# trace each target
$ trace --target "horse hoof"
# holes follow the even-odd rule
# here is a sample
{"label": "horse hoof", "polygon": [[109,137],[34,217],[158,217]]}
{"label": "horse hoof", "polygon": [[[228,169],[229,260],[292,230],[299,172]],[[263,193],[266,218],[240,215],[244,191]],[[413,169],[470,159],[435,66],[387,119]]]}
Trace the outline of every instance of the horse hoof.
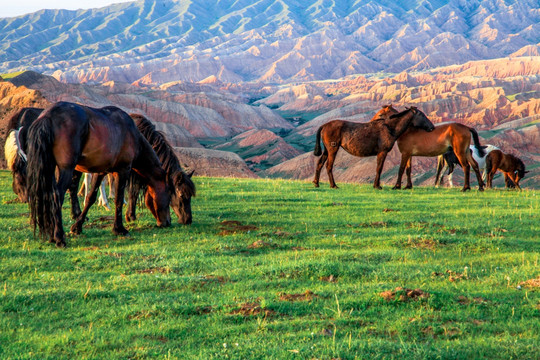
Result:
{"label": "horse hoof", "polygon": [[332,186],[330,187],[336,189],[340,188],[336,185],[334,185]]}
{"label": "horse hoof", "polygon": [[411,189],[414,187],[412,185],[408,185],[403,189],[406,190]]}
{"label": "horse hoof", "polygon": [[62,241],[57,241],[56,243],[56,247],[59,248],[65,248],[66,246],[66,244],[64,240],[60,240]]}
{"label": "horse hoof", "polygon": [[478,190],[482,192],[484,191],[484,188],[482,187],[481,186]]}
{"label": "horse hoof", "polygon": [[380,186],[374,186],[374,189],[381,190],[382,190],[382,187]]}
{"label": "horse hoof", "polygon": [[460,191],[462,192],[465,192],[470,190],[470,187],[466,188],[464,188]]}
{"label": "horse hoof", "polygon": [[127,229],[123,228],[124,229],[113,229],[113,233],[118,236],[128,236],[129,232]]}
{"label": "horse hoof", "polygon": [[77,223],[76,223],[72,225],[70,229],[70,232],[75,235],[80,235],[82,232],[82,227],[77,225]]}
{"label": "horse hoof", "polygon": [[315,185],[314,186],[318,188],[319,187],[319,183],[316,181],[311,182]]}
{"label": "horse hoof", "polygon": [[396,190],[397,190],[401,189],[401,186],[396,185],[391,189]]}

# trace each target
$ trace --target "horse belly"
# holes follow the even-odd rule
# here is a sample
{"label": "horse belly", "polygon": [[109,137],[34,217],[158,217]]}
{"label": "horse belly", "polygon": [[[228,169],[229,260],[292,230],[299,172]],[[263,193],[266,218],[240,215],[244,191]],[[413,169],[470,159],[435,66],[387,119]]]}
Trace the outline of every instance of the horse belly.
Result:
{"label": "horse belly", "polygon": [[[85,172],[109,172],[112,170],[130,165],[134,156],[134,151],[125,146],[129,139],[125,139],[125,133],[117,137],[105,131],[95,131],[89,135],[87,142],[84,146],[78,163],[76,169]],[[124,139],[119,141],[118,139]]]}

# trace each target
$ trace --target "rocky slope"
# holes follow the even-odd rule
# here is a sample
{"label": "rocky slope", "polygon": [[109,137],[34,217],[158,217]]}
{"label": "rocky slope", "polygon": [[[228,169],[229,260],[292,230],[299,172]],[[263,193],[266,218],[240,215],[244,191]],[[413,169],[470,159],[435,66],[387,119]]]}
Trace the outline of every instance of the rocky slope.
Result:
{"label": "rocky slope", "polygon": [[254,2],[230,0],[140,0],[91,10],[44,10],[18,17],[0,19],[0,72],[30,69],[50,74],[65,82],[105,82],[110,80],[139,84],[165,84],[177,81],[234,83],[244,81],[282,83],[340,78],[348,75],[381,71],[394,72],[421,70],[476,60],[539,54],[540,8],[537,0],[435,0],[395,1],[381,0],[367,1],[328,0],[262,0]]}

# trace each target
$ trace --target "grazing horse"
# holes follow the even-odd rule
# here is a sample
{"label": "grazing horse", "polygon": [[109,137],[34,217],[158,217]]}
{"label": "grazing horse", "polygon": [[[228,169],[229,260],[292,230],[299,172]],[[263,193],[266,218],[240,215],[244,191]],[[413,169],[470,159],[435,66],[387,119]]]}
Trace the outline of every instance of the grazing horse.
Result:
{"label": "grazing horse", "polygon": [[[437,168],[437,172],[435,178],[435,186],[437,187],[442,184],[444,176],[444,172],[448,169],[448,180],[450,187],[453,187],[452,175],[456,164],[457,165],[461,166],[453,150],[451,150],[442,155],[439,155],[438,159]],[[485,182],[486,178],[486,174],[485,167],[486,157],[490,152],[494,150],[498,150],[497,146],[489,145],[481,146],[484,151],[484,156],[480,156],[478,149],[474,145],[470,145],[470,150],[472,153],[473,158],[477,163],[479,171],[483,172],[482,178]]]}
{"label": "grazing horse", "polygon": [[26,171],[27,158],[23,144],[26,144],[26,139],[29,126],[34,122],[44,109],[27,107],[21,109],[14,113],[8,121],[8,129],[10,130],[4,147],[7,164],[12,173],[13,179],[12,187],[20,202],[28,202]]}
{"label": "grazing horse", "polygon": [[[27,154],[26,156],[28,129],[44,110],[40,108],[27,107],[29,108],[22,108],[11,117],[8,123],[8,128],[12,128],[6,140],[5,149],[6,159],[13,176],[13,183],[12,185],[14,193],[18,196],[19,201],[24,202],[28,202],[27,178]],[[69,190],[70,194],[71,210],[72,219],[77,219],[81,212],[80,207],[76,193],[76,187],[79,181],[81,173],[74,170],[72,185]]]}
{"label": "grazing horse", "polygon": [[412,167],[411,160],[412,156],[426,156],[431,157],[443,154],[452,148],[458,159],[464,171],[465,177],[464,186],[462,191],[470,190],[469,178],[471,165],[477,176],[479,187],[479,191],[483,191],[484,183],[482,180],[478,167],[469,150],[471,139],[471,133],[476,148],[482,157],[484,153],[476,130],[462,124],[453,122],[447,123],[437,124],[432,132],[426,132],[425,130],[411,127],[397,140],[398,147],[401,153],[401,161],[397,181],[393,189],[400,189],[403,173],[406,166],[407,170],[407,184],[405,189],[412,189],[411,168]]}
{"label": "grazing horse", "polygon": [[[98,187],[106,173],[113,173],[116,181],[116,208],[113,232],[118,235],[129,234],[122,223],[122,209],[126,182],[132,169],[147,181],[149,189],[146,195],[146,203],[157,221],[159,227],[170,226],[169,206],[170,198],[165,180],[165,172],[150,145],[137,129],[133,121],[127,113],[113,106],[98,109],[67,102],[58,102],[45,110],[30,127],[28,135],[28,189],[31,218],[34,228],[38,227],[41,236],[47,236],[59,247],[65,246],[65,235],[62,223],[62,213],[61,208],[67,188],[71,184],[74,171],[96,173],[92,180],[91,194],[82,212],[71,228],[72,233],[78,234],[82,232],[82,226],[89,208],[96,201]],[[54,173],[58,167],[58,178]]]}
{"label": "grazing horse", "polygon": [[[332,171],[336,155],[340,147],[351,154],[360,157],[377,156],[377,169],[373,187],[381,190],[380,178],[386,157],[396,141],[410,126],[416,126],[428,132],[433,130],[434,126],[423,113],[414,106],[400,113],[388,116],[388,112],[394,109],[390,106],[382,109],[379,113],[384,118],[366,123],[357,123],[340,120],[333,120],[321,126],[317,131],[314,155],[318,156],[322,155],[318,162],[313,182],[318,188],[321,169],[328,159],[326,166],[331,188],[337,188]],[[320,141],[322,137],[324,148],[324,153],[321,152]]]}
{"label": "grazing horse", "polygon": [[[196,195],[195,185],[191,179],[192,173],[188,175],[183,170],[171,146],[167,141],[162,133],[156,130],[154,125],[147,119],[143,116],[138,114],[130,114],[140,132],[149,142],[161,162],[163,168],[166,172],[166,180],[171,198],[171,205],[178,218],[178,222],[184,224],[192,224],[191,197]],[[126,213],[126,221],[132,221],[136,219],[136,201],[141,188],[140,176],[133,174],[130,178],[130,184],[128,188],[128,205]]]}
{"label": "grazing horse", "polygon": [[[495,150],[489,153],[486,159],[487,183],[487,187],[492,189],[492,180],[497,170],[501,170],[505,174],[505,179],[510,178],[517,188],[520,190],[519,181],[529,172],[525,170],[525,166],[522,160],[511,154],[506,154],[499,150]],[[509,186],[509,181],[505,181],[507,189]]]}

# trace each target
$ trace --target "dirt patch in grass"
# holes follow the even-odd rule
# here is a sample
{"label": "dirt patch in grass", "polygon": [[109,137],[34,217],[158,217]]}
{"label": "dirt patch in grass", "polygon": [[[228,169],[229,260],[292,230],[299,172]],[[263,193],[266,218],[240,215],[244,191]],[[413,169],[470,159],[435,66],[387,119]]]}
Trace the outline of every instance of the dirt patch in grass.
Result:
{"label": "dirt patch in grass", "polygon": [[19,199],[18,197],[15,198],[11,200],[8,200],[3,203],[7,204],[13,204],[22,203]]}
{"label": "dirt patch in grass", "polygon": [[294,294],[280,293],[278,298],[282,301],[287,301],[291,302],[298,301],[311,301],[315,298],[319,297],[319,296],[315,294],[310,290],[306,290],[306,292],[301,294]]}
{"label": "dirt patch in grass", "polygon": [[218,234],[218,235],[223,236],[228,235],[245,232],[249,232],[253,230],[257,230],[258,228],[256,226],[252,225],[244,225],[240,222],[238,221],[226,220],[221,222],[221,224],[219,228],[221,230]]}
{"label": "dirt patch in grass", "polygon": [[523,287],[532,288],[540,288],[540,276],[534,279],[530,279],[526,281],[520,283],[519,285]]}
{"label": "dirt patch in grass", "polygon": [[93,247],[87,247],[79,249],[82,251],[94,251],[99,250],[99,247],[95,246],[91,246]]}
{"label": "dirt patch in grass", "polygon": [[319,277],[319,280],[326,282],[329,282],[334,283],[338,281],[337,276],[331,275],[329,276],[323,277]]}
{"label": "dirt patch in grass", "polygon": [[378,222],[365,223],[361,223],[357,226],[364,228],[386,228],[388,225],[388,223],[383,221],[376,221]]}
{"label": "dirt patch in grass", "polygon": [[103,255],[116,258],[121,258],[125,255],[123,253],[111,252],[106,252],[101,254]]}
{"label": "dirt patch in grass", "polygon": [[264,314],[266,316],[271,316],[276,314],[276,312],[272,310],[268,309],[263,309],[259,301],[253,302],[248,302],[241,304],[239,308],[232,310],[229,314],[233,315],[250,316],[256,316],[260,314]]}
{"label": "dirt patch in grass", "polygon": [[381,294],[379,295],[387,301],[396,300],[403,302],[406,302],[410,300],[416,300],[429,298],[430,294],[418,288],[414,290],[400,287],[396,287],[394,290],[390,290],[379,293]]}
{"label": "dirt patch in grass", "polygon": [[470,298],[461,295],[461,296],[458,297],[458,303],[462,305],[468,305],[473,303],[476,304],[482,304],[487,303],[487,300],[481,297],[476,297]]}
{"label": "dirt patch in grass", "polygon": [[136,270],[136,273],[143,274],[156,274],[154,273],[169,274],[171,271],[171,269],[167,267],[153,267],[151,268]]}
{"label": "dirt patch in grass", "polygon": [[408,238],[406,242],[405,241],[405,246],[408,247],[420,249],[424,249],[433,250],[443,245],[436,240],[431,238]]}
{"label": "dirt patch in grass", "polygon": [[147,335],[143,337],[146,339],[162,342],[160,343],[167,343],[169,341],[167,337],[161,336]]}
{"label": "dirt patch in grass", "polygon": [[467,275],[468,274],[455,272],[451,270],[447,270],[443,273],[435,272],[432,273],[432,277],[444,277],[448,276],[448,280],[451,282],[455,282],[464,279],[468,279]]}
{"label": "dirt patch in grass", "polygon": [[253,244],[248,245],[248,249],[252,249],[269,248],[274,248],[278,247],[278,245],[274,243],[261,240],[258,240],[252,243]]}
{"label": "dirt patch in grass", "polygon": [[157,316],[158,314],[158,312],[154,310],[141,310],[127,316],[128,320],[140,320]]}
{"label": "dirt patch in grass", "polygon": [[383,213],[394,212],[398,212],[399,210],[388,208],[384,208],[382,211]]}
{"label": "dirt patch in grass", "polygon": [[111,215],[106,215],[108,216],[103,216],[96,219],[89,223],[88,224],[87,226],[92,227],[100,228],[101,229],[109,227],[114,223],[115,217]]}
{"label": "dirt patch in grass", "polygon": [[223,284],[229,281],[224,277],[222,276],[208,275],[204,275],[201,280],[200,283],[201,285],[212,284],[216,283]]}

